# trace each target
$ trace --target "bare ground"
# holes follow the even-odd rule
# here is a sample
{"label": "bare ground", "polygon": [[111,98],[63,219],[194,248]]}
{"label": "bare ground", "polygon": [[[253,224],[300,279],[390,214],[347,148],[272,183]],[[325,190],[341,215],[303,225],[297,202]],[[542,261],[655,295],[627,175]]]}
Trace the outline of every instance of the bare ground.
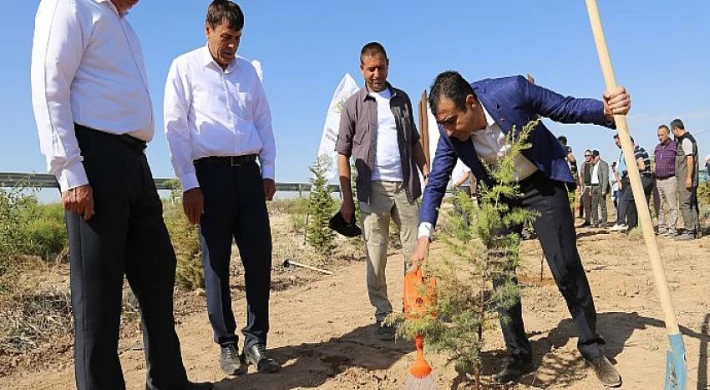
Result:
{"label": "bare ground", "polygon": [[[284,259],[274,259],[275,290],[272,295],[269,345],[272,355],[285,366],[279,374],[267,375],[251,372],[243,377],[225,378],[218,366],[219,349],[212,341],[212,334],[204,307],[204,297],[198,294],[182,295],[177,298],[175,309],[179,312],[177,330],[182,344],[183,358],[191,380],[214,381],[217,389],[380,389],[384,390],[403,389],[409,365],[413,360],[413,345],[410,341],[382,342],[374,337],[374,314],[367,297],[364,262],[337,262],[330,267],[336,272],[333,276],[323,276],[306,270],[286,271],[278,265]],[[579,250],[592,287],[598,312],[598,329],[607,342],[607,352],[623,375],[623,389],[661,389],[664,383],[665,355],[668,344],[662,314],[644,244],[640,235],[608,234],[594,229],[578,229]],[[523,300],[525,323],[535,351],[535,372],[524,377],[522,383],[511,389],[593,389],[601,387],[576,350],[576,331],[564,303],[545,265],[540,282],[541,251],[538,242],[531,239],[523,244],[525,268],[519,273],[525,286]],[[708,389],[708,327],[710,311],[707,289],[710,272],[710,237],[690,242],[677,242],[661,237],[659,242],[687,352],[689,389]],[[25,362],[30,357],[18,356],[15,369],[0,379],[0,389],[73,389],[74,383],[70,349],[45,347],[31,365]],[[137,328],[124,332],[120,350],[122,365],[129,389],[144,389],[145,365]],[[444,357],[429,353],[427,357],[434,367],[438,389],[469,389],[473,386],[468,378],[457,376],[453,369],[444,365]],[[485,381],[500,366],[504,343],[498,329],[486,334],[490,347],[485,356]],[[391,298],[394,303],[401,299],[401,255],[393,254],[388,272]],[[233,288],[234,306],[239,325],[244,323],[245,301],[238,276]],[[309,257],[305,248],[277,234],[274,245],[285,245],[297,259]],[[431,254],[435,256],[443,250],[437,244]]]}

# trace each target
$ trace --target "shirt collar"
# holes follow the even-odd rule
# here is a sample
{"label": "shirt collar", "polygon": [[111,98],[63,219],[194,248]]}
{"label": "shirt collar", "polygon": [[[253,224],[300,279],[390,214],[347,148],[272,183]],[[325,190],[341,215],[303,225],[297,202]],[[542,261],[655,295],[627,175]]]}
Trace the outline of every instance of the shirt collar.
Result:
{"label": "shirt collar", "polygon": [[[207,43],[203,48],[203,66],[205,67],[209,66],[213,64],[222,70],[222,68],[214,59],[211,54]],[[230,73],[235,71],[237,67],[237,55],[224,71],[226,73]]]}
{"label": "shirt collar", "polygon": [[487,127],[490,127],[497,124],[496,123],[495,121],[480,101],[479,99],[478,103],[481,107],[485,116],[486,120]]}
{"label": "shirt collar", "polygon": [[118,16],[120,17],[124,17],[128,15],[129,11],[119,12],[118,10],[112,2],[111,0],[93,0],[98,4],[102,4],[107,3],[109,8]]}
{"label": "shirt collar", "polygon": [[[370,96],[370,92],[367,88],[367,86],[365,86],[361,89],[360,93],[360,97],[362,101],[366,100],[369,98],[375,99],[374,98]],[[386,86],[387,88],[390,92],[390,99],[395,97],[397,94],[396,90],[393,88],[389,82],[386,82]]]}

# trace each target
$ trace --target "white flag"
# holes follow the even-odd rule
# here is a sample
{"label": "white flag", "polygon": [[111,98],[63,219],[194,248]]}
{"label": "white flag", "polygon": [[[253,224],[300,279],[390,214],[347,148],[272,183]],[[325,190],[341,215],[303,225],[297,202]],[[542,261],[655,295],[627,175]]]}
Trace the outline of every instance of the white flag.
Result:
{"label": "white flag", "polygon": [[342,109],[344,104],[347,99],[360,89],[351,75],[346,73],[336,89],[331,100],[328,110],[318,152],[318,156],[325,155],[329,156],[332,163],[331,169],[326,176],[329,182],[335,175],[337,168],[337,154],[334,150],[338,134]]}

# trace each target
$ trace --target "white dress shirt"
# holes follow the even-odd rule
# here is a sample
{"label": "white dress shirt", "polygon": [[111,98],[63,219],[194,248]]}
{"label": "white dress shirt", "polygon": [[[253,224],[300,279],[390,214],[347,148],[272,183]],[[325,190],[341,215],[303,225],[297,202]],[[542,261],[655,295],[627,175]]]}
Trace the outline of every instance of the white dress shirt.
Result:
{"label": "white dress shirt", "polygon": [[206,45],[176,58],[171,65],[165,88],[164,107],[165,131],[170,151],[172,165],[185,191],[199,186],[192,161],[205,157],[214,156],[236,156],[258,154],[263,178],[274,179],[276,150],[269,105],[262,84],[255,68],[249,61],[237,56],[225,71],[214,60]]}
{"label": "white dress shirt", "polygon": [[110,0],[41,0],[36,15],[31,68],[32,101],[39,137],[41,150],[47,161],[48,171],[56,176],[62,191],[87,184],[88,180],[82,163],[83,159],[74,132],[74,123],[113,134],[129,134],[145,141],[152,140],[154,129],[152,109],[143,57],[139,40],[124,15],[119,13]]}
{"label": "white dress shirt", "polygon": [[[498,124],[492,118],[483,105],[481,105],[487,122],[486,129],[479,131],[474,131],[471,138],[475,148],[478,157],[489,165],[494,166],[507,154],[511,147],[507,143],[506,135],[502,130]],[[515,158],[515,180],[518,181],[525,179],[537,171],[537,167],[522,154],[518,154]]]}
{"label": "white dress shirt", "polygon": [[591,184],[600,184],[599,179],[599,173],[598,175],[599,168],[599,162],[596,162],[594,165],[592,172],[591,179]]}
{"label": "white dress shirt", "polygon": [[[462,179],[466,174],[471,172],[471,169],[466,165],[459,159],[458,159],[452,173],[452,180],[454,185]],[[470,186],[471,184],[470,175],[460,186]]]}
{"label": "white dress shirt", "polygon": [[[471,139],[479,159],[484,161],[491,166],[497,165],[502,158],[507,154],[511,147],[507,143],[506,135],[495,121],[490,115],[483,105],[481,105],[487,122],[486,128],[482,130],[473,132]],[[520,154],[515,157],[515,180],[520,181],[526,179],[538,170],[536,166],[528,159],[524,156]],[[418,233],[418,237],[431,237],[433,230],[432,223],[424,222],[419,225]]]}
{"label": "white dress shirt", "polygon": [[377,103],[377,119],[378,119],[376,148],[375,155],[375,163],[372,173],[371,180],[398,182],[403,182],[402,165],[399,148],[398,133],[395,118],[390,105],[391,93],[388,88],[380,92],[370,92],[370,95],[374,98]]}

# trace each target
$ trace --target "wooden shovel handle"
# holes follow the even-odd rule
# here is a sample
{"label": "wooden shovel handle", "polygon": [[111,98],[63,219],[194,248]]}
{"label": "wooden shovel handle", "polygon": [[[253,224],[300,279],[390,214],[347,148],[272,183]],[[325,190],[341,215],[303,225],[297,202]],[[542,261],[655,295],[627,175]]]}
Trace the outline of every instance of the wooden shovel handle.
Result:
{"label": "wooden shovel handle", "polygon": [[[644,239],[655,278],[656,285],[664,314],[667,331],[670,335],[679,334],[679,329],[672,302],[668,285],[653,227],[648,206],[642,185],[638,169],[634,169],[637,165],[634,155],[634,147],[631,140],[625,115],[615,115],[614,118],[627,167],[634,199],[641,221]],[[596,0],[586,0],[587,7],[596,46],[606,85],[607,90],[614,90],[617,86],[600,18]]]}

